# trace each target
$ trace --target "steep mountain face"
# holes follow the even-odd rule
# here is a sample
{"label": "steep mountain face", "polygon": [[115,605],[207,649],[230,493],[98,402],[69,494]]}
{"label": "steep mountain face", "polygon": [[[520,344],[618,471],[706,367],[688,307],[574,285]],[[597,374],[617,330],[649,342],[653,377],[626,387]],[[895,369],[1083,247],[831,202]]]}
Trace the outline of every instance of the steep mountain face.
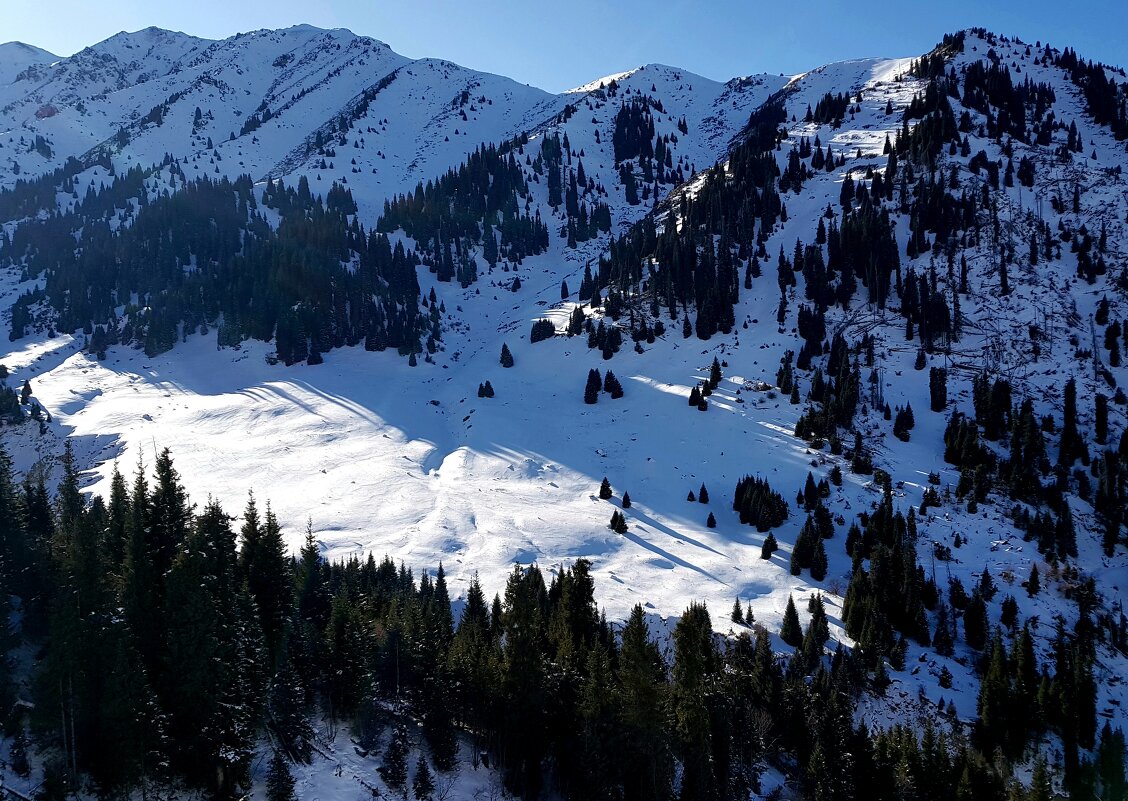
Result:
{"label": "steep mountain face", "polygon": [[[54,64],[30,63],[0,89],[0,169],[4,308],[15,337],[2,358],[16,387],[26,379],[52,421],[4,430],[20,470],[54,457],[70,436],[96,494],[106,494],[113,468],[169,446],[188,487],[237,510],[249,488],[270,498],[293,548],[306,515],[326,557],[384,552],[417,567],[443,564],[458,595],[477,570],[488,592],[502,588],[514,562],[552,565],[588,557],[609,617],[623,620],[636,602],[665,618],[702,599],[719,612],[739,598],[772,633],[780,630],[789,599],[824,598],[831,637],[889,666],[895,683],[861,710],[868,725],[952,710],[954,732],[984,714],[977,669],[997,625],[1011,638],[1029,623],[1039,666],[1064,670],[1067,647],[1088,646],[1085,710],[1060,700],[1044,725],[1049,748],[1091,750],[1096,719],[1124,726],[1127,627],[1120,599],[1128,576],[1123,527],[1128,469],[1124,352],[1128,344],[1128,160],[1124,73],[1081,61],[1073,52],[967,31],[922,57],[844,61],[789,78],[758,76],[722,83],[654,64],[554,95],[434,59],[412,61],[350,32],[294,28],[208,42],[157,30],[121,35]],[[596,495],[605,475],[613,498]]]}

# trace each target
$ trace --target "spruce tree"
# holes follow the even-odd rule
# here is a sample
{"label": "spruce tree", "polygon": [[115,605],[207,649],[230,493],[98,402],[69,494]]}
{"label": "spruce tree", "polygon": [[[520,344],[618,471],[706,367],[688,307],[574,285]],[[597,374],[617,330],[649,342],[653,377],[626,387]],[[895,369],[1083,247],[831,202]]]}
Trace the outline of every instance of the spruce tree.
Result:
{"label": "spruce tree", "polygon": [[406,727],[402,722],[398,722],[394,725],[391,740],[386,750],[378,771],[386,784],[394,790],[401,790],[405,788],[408,776],[408,760],[409,750],[408,735]]}
{"label": "spruce tree", "polygon": [[598,396],[602,386],[602,381],[598,370],[590,368],[584,392],[584,403],[591,405],[598,402]]}
{"label": "spruce tree", "polygon": [[431,801],[435,790],[434,780],[426,759],[421,752],[416,763],[415,774],[412,784],[414,798],[418,801]]}
{"label": "spruce tree", "polygon": [[770,559],[771,557],[778,548],[778,544],[773,533],[769,532],[762,545],[761,554],[761,559]]}
{"label": "spruce tree", "polygon": [[598,497],[603,500],[610,500],[613,496],[612,488],[607,477],[604,477],[601,482],[598,494]]}
{"label": "spruce tree", "polygon": [[782,640],[787,644],[793,647],[797,647],[801,644],[803,635],[797,612],[792,596],[789,595],[787,606],[784,615],[780,635]]}
{"label": "spruce tree", "polygon": [[294,782],[288,762],[279,750],[274,750],[267,770],[266,783],[266,795],[267,801],[295,801]]}
{"label": "spruce tree", "polygon": [[500,363],[503,368],[510,368],[514,366],[514,359],[506,343],[503,343],[499,359]]}

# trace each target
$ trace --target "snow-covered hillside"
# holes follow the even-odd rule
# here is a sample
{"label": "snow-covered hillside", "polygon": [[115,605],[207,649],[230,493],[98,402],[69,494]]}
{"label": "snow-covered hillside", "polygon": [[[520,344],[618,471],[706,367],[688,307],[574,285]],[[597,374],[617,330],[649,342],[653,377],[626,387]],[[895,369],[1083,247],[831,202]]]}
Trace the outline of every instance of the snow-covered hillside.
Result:
{"label": "snow-covered hillside", "polygon": [[[209,42],[154,29],[114,37],[67,59],[29,58],[13,82],[3,80],[19,56],[0,51],[0,187],[60,167],[68,157],[107,153],[117,170],[176,157],[187,177],[306,178],[315,192],[346,184],[358,202],[360,225],[372,228],[384,202],[459,165],[479,145],[529,137],[518,159],[525,167],[546,136],[567,138],[566,166],[582,167],[610,207],[616,237],[674,191],[693,194],[704,171],[725,161],[753,112],[774,96],[785,101],[788,136],[777,152],[781,170],[805,138],[843,162],[783,194],[787,217],[765,235],[763,273],[740,293],[733,332],[701,341],[666,316],[666,333],[604,361],[583,335],[529,344],[530,325],[544,317],[565,331],[585,269],[608,251],[607,235],[568,247],[566,218],[533,175],[527,206],[549,225],[550,249],[519,265],[480,266],[480,279],[464,289],[419,269],[420,288],[443,305],[443,348],[416,368],[394,354],[335,348],[321,365],[271,366],[267,342],[217,349],[215,329],[153,357],[119,346],[102,361],[83,351],[83,332],[38,335],[5,345],[0,360],[53,416],[49,427],[2,430],[19,470],[58,456],[64,436],[72,438],[91,492],[105,494],[115,465],[126,474],[167,446],[193,497],[213,496],[235,513],[251,490],[273,504],[291,548],[299,547],[307,516],[327,558],[373,553],[431,570],[441,562],[457,595],[477,571],[489,594],[501,590],[514,562],[556,567],[582,556],[592,561],[599,603],[618,621],[640,602],[657,618],[677,615],[693,601],[707,601],[722,632],[734,598],[750,605],[757,621],[778,632],[787,601],[822,593],[835,639],[851,645],[840,615],[852,565],[841,543],[859,513],[876,510],[882,492],[872,475],[853,474],[845,457],[794,436],[803,409],[776,387],[781,358],[798,348],[796,309],[804,300],[802,274],[780,322],[775,256],[815,240],[817,225],[839,221],[844,180],[866,185],[887,168],[886,143],[903,130],[905,112],[927,82],[910,74],[911,58],[858,60],[828,65],[795,77],[757,76],[720,83],[664,65],[647,65],[556,95],[434,59],[412,61],[351,32],[298,27]],[[1038,624],[1040,658],[1049,658],[1055,617],[1076,622],[1075,576],[1048,562],[1014,525],[1011,502],[1000,494],[975,507],[953,497],[961,472],[944,460],[944,429],[953,410],[974,415],[970,381],[984,371],[1009,379],[1016,403],[1029,397],[1038,416],[1062,417],[1062,385],[1077,380],[1079,427],[1091,439],[1096,425],[1095,397],[1128,383],[1128,369],[1110,363],[1097,329],[1098,303],[1108,300],[1110,320],[1128,320],[1128,287],[1117,282],[1128,264],[1128,155],[1106,126],[1096,125],[1066,70],[1041,60],[1042,48],[970,34],[946,67],[959,74],[989,58],[1010,66],[1015,78],[1053,87],[1057,122],[1048,146],[986,135],[987,116],[951,98],[956,118],[968,111],[967,147],[992,162],[1037,165],[1032,187],[1013,180],[992,195],[1000,227],[983,224],[954,251],[904,251],[913,236],[908,208],[915,181],[895,186],[892,218],[902,264],[959,302],[963,336],[923,357],[919,337],[907,339],[897,297],[883,310],[861,298],[827,311],[827,336],[872,337],[876,362],[855,422],[877,466],[891,474],[897,510],[920,509],[925,490],[933,485],[944,501],[920,512],[918,549],[926,572],[945,588],[952,577],[973,588],[986,567],[1001,587],[987,614],[998,625],[1007,594]],[[976,716],[975,652],[961,643],[949,658],[913,644],[889,696],[864,710],[869,722],[886,723],[910,708],[925,718],[945,698],[966,722]],[[657,137],[670,136],[670,165],[687,182],[633,204],[626,202],[612,145],[616,114],[635,99],[650,104]],[[836,466],[845,474],[825,502],[837,521],[825,580],[790,573],[787,561],[806,517],[792,502],[808,475],[827,480]],[[1079,494],[1066,496],[1078,529],[1078,568],[1094,579],[1104,613],[1118,621],[1128,562],[1123,544],[1106,557],[1092,500]],[[746,474],[765,478],[793,505],[790,519],[773,533],[783,549],[761,560],[764,538],[732,511],[733,487]],[[1122,727],[1128,704],[1128,657],[1105,643],[1098,651],[1099,715]],[[974,171],[955,147],[941,153],[937,171],[955,191],[982,192],[990,171]],[[1083,228],[1106,239],[1105,272],[1090,283],[1079,277],[1075,242]],[[590,369],[615,371],[626,397],[585,405],[583,385]],[[725,376],[702,413],[685,402],[716,357]],[[951,387],[944,413],[930,411],[928,367],[947,368]],[[828,93],[849,95],[848,109],[837,122],[804,121]],[[894,437],[881,406],[914,408],[916,425],[906,443]],[[1116,399],[1107,407],[1110,449],[1126,429],[1125,404]],[[16,272],[1,277],[4,310],[32,284]],[[1043,249],[1043,223],[1061,256],[1026,258],[1031,237]],[[631,496],[625,535],[607,529],[626,491]],[[1072,122],[1084,146],[1069,158],[1056,154]],[[75,197],[107,177],[93,166],[79,175]],[[1012,248],[1008,293],[1001,290],[998,254]],[[1043,577],[1042,592],[1030,598],[1022,585],[1035,565]],[[967,291],[956,292],[961,255],[967,262]],[[611,502],[596,496],[603,476],[615,490]],[[503,343],[515,357],[512,369],[498,363]],[[709,505],[685,500],[707,485]],[[488,379],[497,396],[480,398],[476,388]]]}

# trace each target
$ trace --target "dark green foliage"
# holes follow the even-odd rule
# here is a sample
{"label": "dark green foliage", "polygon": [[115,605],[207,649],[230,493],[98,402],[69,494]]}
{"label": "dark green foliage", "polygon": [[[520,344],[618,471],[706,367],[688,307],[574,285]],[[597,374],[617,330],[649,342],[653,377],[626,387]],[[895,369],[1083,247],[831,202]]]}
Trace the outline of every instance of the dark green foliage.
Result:
{"label": "dark green foliage", "polygon": [[607,478],[605,476],[601,482],[598,494],[598,497],[603,500],[609,500],[613,495],[612,488]]}
{"label": "dark green foliage", "polygon": [[[92,192],[66,215],[22,227],[9,257],[26,261],[30,275],[49,269],[44,299],[59,312],[58,330],[97,329],[89,344],[97,354],[116,342],[139,344],[150,356],[166,351],[177,342],[179,328],[193,332],[203,324],[219,324],[220,343],[235,345],[247,338],[274,340],[278,358],[289,365],[346,344],[364,343],[370,351],[393,347],[405,354],[417,349],[425,332],[438,336],[438,324],[419,311],[418,256],[377,233],[367,234],[350,221],[351,196],[336,185],[323,201],[312,196],[304,178],[296,190],[268,181],[262,200],[281,214],[281,225],[272,229],[257,212],[251,178],[198,180],[184,184],[176,193],[143,201],[131,226],[112,227],[108,221],[142,193],[147,175],[135,167],[97,194]],[[13,336],[22,336],[30,321],[25,308],[15,315]],[[149,301],[138,306],[127,303],[123,317],[117,317],[118,306],[132,293]],[[81,248],[58,246],[81,229]],[[198,269],[183,269],[191,258]]]}
{"label": "dark green foliage", "polygon": [[733,510],[739,513],[741,522],[745,524],[753,525],[762,533],[781,524],[788,516],[788,505],[780,494],[774,491],[766,481],[757,477],[746,476],[737,482],[734,494]]}
{"label": "dark green foliage", "polygon": [[[842,619],[858,648],[828,654],[829,627],[821,597],[810,598],[805,633],[790,598],[781,636],[796,652],[784,673],[765,630],[719,641],[703,604],[688,608],[674,631],[671,674],[638,606],[619,635],[599,616],[590,564],[583,560],[554,571],[549,586],[539,568],[516,566],[491,610],[476,578],[469,583],[459,627],[455,629],[443,569],[417,574],[387,558],[323,563],[310,524],[300,558],[278,560],[278,523],[249,500],[239,532],[244,552],[237,555],[231,521],[213,501],[196,513],[164,453],[152,482],[137,480],[131,492],[118,476],[110,505],[85,504],[69,454],[55,505],[35,482],[19,492],[0,457],[0,526],[4,563],[40,573],[38,596],[23,582],[26,627],[39,615],[45,644],[32,721],[47,741],[59,742],[106,795],[150,790],[155,780],[173,779],[219,798],[246,793],[250,748],[266,731],[275,748],[266,779],[269,798],[290,798],[293,787],[287,760],[312,756],[311,711],[351,721],[362,748],[380,750],[383,781],[398,794],[434,795],[430,763],[421,755],[410,772],[411,721],[417,722],[438,770],[454,767],[458,728],[499,768],[509,791],[521,795],[671,801],[679,765],[683,798],[748,798],[762,760],[787,759],[805,792],[845,799],[853,786],[890,799],[910,781],[944,801],[973,797],[1004,801],[1004,783],[977,750],[938,739],[938,732],[897,729],[873,735],[854,723],[858,692],[886,684],[884,659],[897,671],[905,668],[905,636],[928,643],[926,609],[935,609],[936,651],[951,653],[949,610],[916,564],[916,516],[895,514],[889,480],[878,475],[883,501],[850,532],[855,564]],[[1092,586],[1074,588],[1083,610],[1075,631],[1060,626],[1047,664],[1039,665],[1028,626],[1015,634],[1008,651],[998,637],[988,646],[975,742],[1014,759],[1039,731],[1052,731],[1061,741],[1067,781],[1090,771],[1094,785],[1115,793],[1123,786],[1123,740],[1114,729],[1097,732]],[[816,503],[806,527],[816,581],[833,524],[821,503],[825,482],[812,482]],[[124,602],[127,593],[159,605],[156,641],[136,650],[136,632],[150,621]],[[65,794],[69,760],[45,765],[46,792]],[[965,631],[994,584],[985,570],[965,610]],[[110,580],[102,566],[123,560],[121,586]],[[753,621],[737,598],[730,616],[734,623]],[[76,734],[63,741],[59,713]],[[164,576],[150,569],[157,558],[169,564]],[[19,737],[11,749],[12,767],[19,767]],[[1081,750],[1093,752],[1092,769],[1082,766]],[[289,574],[289,596],[274,580]],[[373,699],[398,696],[394,707]]]}
{"label": "dark green foliage", "polygon": [[535,321],[532,326],[530,337],[530,342],[535,344],[537,342],[552,338],[555,334],[555,327],[551,320],[541,318]]}
{"label": "dark green foliage", "polygon": [[985,646],[988,628],[986,604],[977,590],[972,596],[964,612],[964,626],[965,638],[969,646],[980,651]]}
{"label": "dark green foliage", "polygon": [[762,545],[761,554],[761,559],[770,559],[772,555],[779,547],[773,533],[769,532]]}
{"label": "dark green foliage", "polygon": [[907,442],[910,437],[910,431],[915,425],[915,420],[912,412],[911,405],[907,405],[904,409],[898,408],[894,419],[893,434],[899,439]]}
{"label": "dark green foliage", "polygon": [[503,368],[510,368],[514,366],[514,359],[507,345],[503,343],[499,361]]}
{"label": "dark green foliage", "polygon": [[613,513],[608,527],[614,532],[618,534],[625,534],[628,529],[628,527],[625,516],[621,511],[615,510]]}
{"label": "dark green foliage", "polygon": [[603,391],[610,394],[612,399],[618,399],[624,397],[624,391],[622,385],[612,371],[608,370],[604,376],[603,385]]}
{"label": "dark green foliage", "polygon": [[930,397],[930,409],[935,412],[942,412],[945,408],[947,404],[947,370],[944,368],[938,368],[934,367],[930,369],[929,377]]}

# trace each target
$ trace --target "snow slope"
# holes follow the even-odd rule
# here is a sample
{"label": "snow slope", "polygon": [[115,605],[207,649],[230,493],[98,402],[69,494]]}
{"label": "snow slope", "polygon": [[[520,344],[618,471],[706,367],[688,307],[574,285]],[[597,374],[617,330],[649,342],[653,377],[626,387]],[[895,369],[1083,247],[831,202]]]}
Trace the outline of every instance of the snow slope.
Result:
{"label": "snow slope", "polygon": [[57,61],[58,57],[40,48],[17,41],[0,43],[0,86],[5,86],[13,82],[26,69],[40,65],[47,65]]}

